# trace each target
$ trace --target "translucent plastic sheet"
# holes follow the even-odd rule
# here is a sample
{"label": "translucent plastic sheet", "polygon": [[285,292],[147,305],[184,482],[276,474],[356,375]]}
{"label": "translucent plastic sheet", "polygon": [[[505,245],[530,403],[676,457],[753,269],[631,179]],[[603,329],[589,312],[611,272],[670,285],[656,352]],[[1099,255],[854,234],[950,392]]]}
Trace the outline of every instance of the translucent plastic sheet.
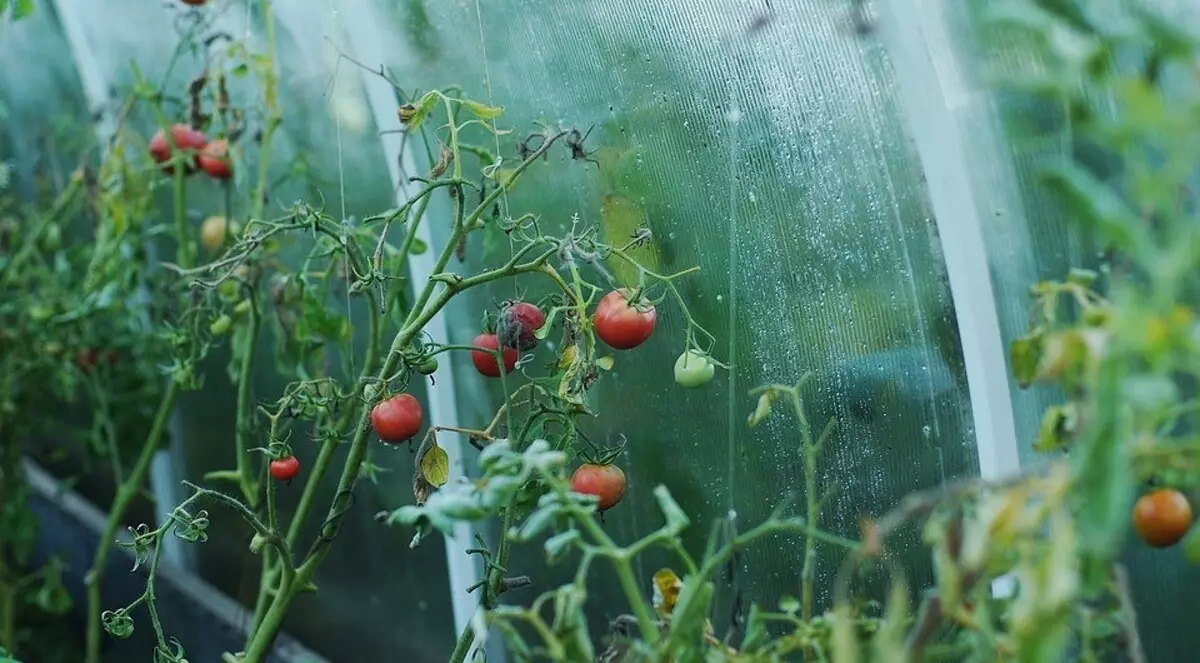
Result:
{"label": "translucent plastic sheet", "polygon": [[[615,371],[596,388],[599,416],[589,432],[598,440],[628,439],[626,501],[608,515],[606,527],[619,540],[630,540],[660,523],[650,490],[664,483],[695,520],[685,544],[699,550],[712,520],[734,511],[741,529],[762,520],[787,492],[804,490],[798,430],[784,415],[751,432],[744,421],[754,403],[746,391],[766,381],[794,382],[805,370],[815,371],[809,415],[818,427],[835,415],[841,424],[823,463],[820,480],[837,486],[822,526],[855,537],[860,513],[883,513],[908,491],[976,472],[966,385],[938,245],[914,152],[904,128],[887,59],[873,37],[856,35],[844,5],[820,2],[777,8],[768,20],[757,3],[577,2],[550,3],[401,3],[394,12],[377,11],[369,21],[398,38],[387,67],[410,90],[458,83],[475,98],[506,107],[502,125],[521,133],[538,122],[588,130],[598,166],[556,154],[527,173],[507,202],[509,214],[538,213],[545,229],[566,230],[574,214],[616,242],[644,222],[656,236],[650,267],[666,274],[698,264],[703,272],[682,282],[682,292],[698,321],[721,338],[715,354],[737,368],[699,392],[683,391],[672,380],[671,367],[683,346],[680,312],[665,303],[654,340],[633,352],[617,354]],[[730,585],[721,587],[720,629],[738,589],[744,601],[772,602],[800,591],[801,547],[796,539],[778,538],[745,554]],[[471,341],[483,308],[542,284],[532,278],[481,294],[454,312],[456,341]],[[483,423],[498,395],[466,364],[457,366],[463,424]],[[540,590],[566,580],[566,569],[543,569],[539,546],[515,554],[512,572],[531,574]],[[601,573],[592,587],[594,628],[599,632],[622,605],[612,582]],[[468,270],[504,259],[507,243],[478,241],[468,247]],[[822,555],[817,586],[829,588],[835,555]],[[646,587],[660,560],[651,557],[638,570]]]}

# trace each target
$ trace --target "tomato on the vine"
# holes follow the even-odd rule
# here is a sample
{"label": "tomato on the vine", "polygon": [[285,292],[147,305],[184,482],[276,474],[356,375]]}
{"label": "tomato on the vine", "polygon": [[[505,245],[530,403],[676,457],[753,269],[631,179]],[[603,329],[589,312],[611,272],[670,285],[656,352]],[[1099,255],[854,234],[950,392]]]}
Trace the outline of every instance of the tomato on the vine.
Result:
{"label": "tomato on the vine", "polygon": [[602,512],[611,508],[620,502],[626,489],[626,476],[622,469],[613,464],[603,464],[585,463],[575,470],[571,478],[571,490],[576,493],[598,497],[598,510]]}
{"label": "tomato on the vine", "polygon": [[423,375],[431,375],[435,373],[439,366],[437,358],[432,356],[428,356],[419,363],[416,367],[417,372]]}
{"label": "tomato on the vine", "polygon": [[272,460],[269,464],[269,471],[272,477],[278,481],[289,481],[298,476],[300,469],[300,464],[298,460],[295,456],[287,456],[289,457]]}
{"label": "tomato on the vine", "polygon": [[[98,364],[102,354],[93,348],[86,348],[78,351],[75,358],[76,365],[82,370],[86,372],[93,370]],[[116,360],[116,353],[112,350],[108,350],[103,353],[103,357],[110,366],[115,364]]]}
{"label": "tomato on the vine", "polygon": [[227,235],[228,225],[227,219],[224,216],[214,215],[206,218],[203,222],[200,230],[201,238],[201,242],[205,249],[210,252],[214,252],[220,248],[224,243]]}
{"label": "tomato on the vine", "polygon": [[601,299],[596,308],[593,319],[596,335],[607,344],[616,349],[631,349],[640,345],[648,339],[654,331],[657,319],[655,307],[643,298],[631,306],[627,299],[628,292],[624,290],[617,290],[611,292]]}
{"label": "tomato on the vine", "polygon": [[[198,151],[206,145],[207,139],[203,133],[184,124],[176,124],[171,127],[171,134],[178,149]],[[172,148],[164,130],[160,129],[154,135],[149,144],[148,150],[155,162],[166,165],[163,171],[169,174],[174,172],[173,166],[168,163],[172,157]]]}
{"label": "tomato on the vine", "polygon": [[677,358],[674,367],[674,376],[676,383],[685,388],[697,388],[703,386],[713,379],[715,372],[715,365],[709,356],[697,350],[689,349]]}
{"label": "tomato on the vine", "polygon": [[1176,489],[1160,489],[1139,497],[1134,506],[1132,516],[1134,527],[1142,539],[1151,547],[1162,548],[1172,546],[1184,537],[1192,524],[1192,509],[1186,497]]}
{"label": "tomato on the vine", "polygon": [[[500,377],[501,373],[500,363],[497,358],[491,351],[499,350],[501,346],[496,334],[481,334],[472,341],[472,346],[479,349],[472,350],[470,354],[473,363],[477,371],[481,374],[488,377]],[[505,373],[511,373],[514,369],[520,354],[515,349],[506,347],[502,351],[504,365],[503,369]]]}
{"label": "tomato on the vine", "polygon": [[224,139],[217,139],[204,146],[200,151],[197,159],[198,165],[206,174],[215,179],[226,180],[232,177],[232,166],[229,156],[228,142]]}
{"label": "tomato on the vine", "polygon": [[375,405],[371,413],[371,421],[376,433],[382,441],[389,443],[401,443],[413,438],[421,429],[423,422],[423,412],[420,404],[411,394],[401,393]]}
{"label": "tomato on the vine", "polygon": [[546,317],[543,312],[536,305],[522,301],[507,303],[500,313],[497,325],[497,336],[504,347],[525,351],[535,348],[539,342],[535,333],[544,326]]}

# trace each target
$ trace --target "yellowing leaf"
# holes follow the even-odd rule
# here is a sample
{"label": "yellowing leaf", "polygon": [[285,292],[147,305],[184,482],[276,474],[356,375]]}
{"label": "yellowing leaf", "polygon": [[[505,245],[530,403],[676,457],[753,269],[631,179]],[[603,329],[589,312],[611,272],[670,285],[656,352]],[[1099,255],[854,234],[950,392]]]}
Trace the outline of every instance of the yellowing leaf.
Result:
{"label": "yellowing leaf", "polygon": [[596,366],[603,370],[607,371],[611,371],[614,365],[614,358],[610,356],[607,356],[596,359]]}
{"label": "yellowing leaf", "polygon": [[[617,195],[605,195],[601,201],[601,226],[603,233],[603,241],[610,245],[620,247],[627,245],[639,231],[647,225],[646,214],[634,201],[626,197]],[[636,266],[616,255],[611,255],[607,261],[607,265],[620,285],[630,287],[639,285],[639,271]],[[652,241],[628,249],[626,253],[648,270],[658,271],[660,264],[660,256]]]}
{"label": "yellowing leaf", "polygon": [[670,616],[675,607],[683,587],[682,581],[671,569],[663,568],[656,572],[653,578],[653,604],[656,610],[664,617]]}
{"label": "yellowing leaf", "polygon": [[566,345],[563,349],[559,356],[557,368],[560,370],[565,370],[574,363],[578,354],[578,349],[576,345]]}
{"label": "yellowing leaf", "polygon": [[500,116],[504,111],[503,107],[485,105],[478,102],[467,100],[462,100],[462,104],[477,117],[484,120],[491,120]]}
{"label": "yellowing leaf", "polygon": [[449,463],[448,454],[434,441],[421,459],[420,466],[425,480],[435,487],[440,487],[448,481]]}

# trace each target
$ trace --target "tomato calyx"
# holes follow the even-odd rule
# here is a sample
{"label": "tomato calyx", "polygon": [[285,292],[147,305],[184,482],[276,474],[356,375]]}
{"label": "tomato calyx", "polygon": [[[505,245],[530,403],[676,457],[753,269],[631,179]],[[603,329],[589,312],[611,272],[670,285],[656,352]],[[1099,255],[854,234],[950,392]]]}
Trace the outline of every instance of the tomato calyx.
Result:
{"label": "tomato calyx", "polygon": [[617,445],[613,447],[600,447],[579,432],[580,439],[585,442],[589,448],[579,450],[576,455],[583,463],[591,465],[612,465],[626,451],[627,439],[622,435]]}

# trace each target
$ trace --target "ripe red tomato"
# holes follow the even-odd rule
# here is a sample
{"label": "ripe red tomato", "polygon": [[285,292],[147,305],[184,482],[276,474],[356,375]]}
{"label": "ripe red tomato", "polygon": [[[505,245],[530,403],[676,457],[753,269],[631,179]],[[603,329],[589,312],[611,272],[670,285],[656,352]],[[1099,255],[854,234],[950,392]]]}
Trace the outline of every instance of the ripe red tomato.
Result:
{"label": "ripe red tomato", "polygon": [[597,305],[593,319],[596,334],[607,344],[616,349],[631,349],[645,342],[652,334],[655,328],[657,316],[655,307],[644,300],[632,307],[626,299],[627,291],[619,290],[608,293]]}
{"label": "ripe red tomato", "polygon": [[388,443],[399,443],[407,441],[417,435],[423,425],[423,412],[420,404],[411,394],[403,393],[376,404],[372,410],[371,419],[374,430],[381,440]]}
{"label": "ripe red tomato", "polygon": [[[85,372],[90,371],[96,367],[99,362],[101,355],[95,348],[86,348],[78,351],[75,358],[76,365]],[[116,353],[112,350],[108,350],[102,356],[110,366],[115,364],[116,360]]]}
{"label": "ripe red tomato", "polygon": [[576,469],[571,478],[571,489],[574,493],[597,496],[598,500],[598,510],[602,512],[615,506],[622,498],[626,488],[626,477],[623,471],[615,465],[603,465],[586,463]]}
{"label": "ripe red tomato", "polygon": [[[481,374],[488,377],[500,377],[501,371],[499,362],[493,353],[484,350],[492,351],[500,349],[500,343],[496,334],[479,334],[472,343],[474,347],[483,349],[471,351],[471,359],[477,371]],[[511,373],[514,369],[519,356],[517,350],[510,348],[504,348],[502,352],[505,373]]]}
{"label": "ripe red tomato", "polygon": [[[201,150],[207,144],[207,139],[202,132],[182,124],[176,124],[171,127],[171,133],[177,147],[184,150]],[[169,162],[172,156],[171,151],[171,146],[164,131],[160,129],[152,138],[149,144],[149,153],[156,162],[161,164]],[[174,168],[169,164],[164,167],[164,172],[173,173]]]}
{"label": "ripe red tomato", "polygon": [[272,477],[278,481],[289,481],[298,476],[300,469],[300,464],[298,460],[294,455],[284,458],[272,460],[269,464],[269,471]]}
{"label": "ripe red tomato", "polygon": [[535,333],[545,325],[545,315],[536,305],[526,302],[520,301],[508,304],[501,311],[497,327],[497,335],[503,347],[514,348],[521,351],[532,350],[538,343]]}
{"label": "ripe red tomato", "polygon": [[1186,497],[1176,489],[1160,489],[1142,496],[1134,505],[1132,517],[1134,527],[1143,540],[1152,547],[1163,548],[1173,545],[1182,539],[1190,528],[1192,521],[1192,509]]}
{"label": "ripe red tomato", "polygon": [[201,149],[197,159],[199,167],[209,176],[220,180],[226,180],[232,177],[232,165],[228,153],[228,142],[223,139],[218,139],[207,144]]}

